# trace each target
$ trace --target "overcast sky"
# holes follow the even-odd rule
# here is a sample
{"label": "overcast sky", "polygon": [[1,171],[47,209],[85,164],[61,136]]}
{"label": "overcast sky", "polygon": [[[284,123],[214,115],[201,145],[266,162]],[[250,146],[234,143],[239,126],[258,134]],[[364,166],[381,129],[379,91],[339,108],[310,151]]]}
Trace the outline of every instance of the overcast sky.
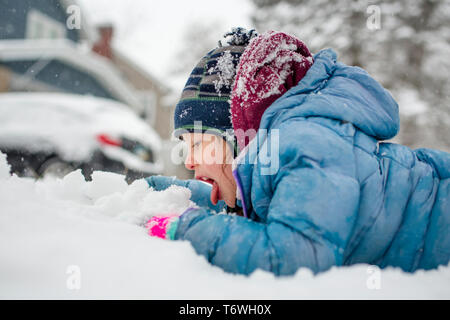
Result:
{"label": "overcast sky", "polygon": [[[111,22],[115,27],[114,46],[158,78],[161,82],[166,83],[175,90],[179,90],[180,84],[169,77],[168,72],[173,62],[174,57],[179,50],[186,27],[191,23],[196,22],[218,24],[224,29],[217,34],[218,41],[224,32],[236,26],[251,28],[249,16],[253,5],[247,0],[228,0],[224,1],[202,0],[178,1],[172,0],[159,1],[153,0],[77,0],[82,9],[81,14],[92,24]],[[182,79],[181,88],[186,79]]]}

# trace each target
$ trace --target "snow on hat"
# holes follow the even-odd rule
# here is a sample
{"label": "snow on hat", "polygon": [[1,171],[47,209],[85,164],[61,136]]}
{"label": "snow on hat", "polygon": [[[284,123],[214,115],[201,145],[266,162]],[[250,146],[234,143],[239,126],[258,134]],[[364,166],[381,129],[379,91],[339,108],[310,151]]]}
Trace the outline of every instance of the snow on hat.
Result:
{"label": "snow on hat", "polygon": [[[203,132],[207,131],[225,137],[229,134],[232,127],[230,109],[230,98],[236,72],[236,68],[239,62],[240,57],[251,38],[258,36],[255,30],[248,31],[243,28],[233,28],[231,32],[226,33],[224,36],[227,41],[228,45],[223,46],[219,40],[219,46],[206,54],[194,68],[189,77],[182,92],[181,98],[176,106],[174,116],[174,133],[175,137],[179,137],[183,132]],[[201,121],[201,127],[197,125],[196,121]]]}
{"label": "snow on hat", "polygon": [[260,121],[265,110],[276,100],[302,79],[313,63],[313,58],[308,48],[301,40],[281,32],[269,31],[253,39],[249,44],[242,55],[238,66],[231,101],[232,122],[240,151],[248,144],[252,137],[247,133],[253,129],[255,133],[259,128]]}

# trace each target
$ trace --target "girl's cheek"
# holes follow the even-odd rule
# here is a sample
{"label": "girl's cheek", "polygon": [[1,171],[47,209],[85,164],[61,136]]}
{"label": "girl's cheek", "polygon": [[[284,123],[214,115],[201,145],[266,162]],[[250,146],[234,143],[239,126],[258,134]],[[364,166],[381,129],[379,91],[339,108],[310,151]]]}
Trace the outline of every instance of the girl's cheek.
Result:
{"label": "girl's cheek", "polygon": [[213,164],[216,162],[215,155],[214,145],[209,144],[205,146],[204,146],[202,151],[202,159],[204,164],[209,165]]}
{"label": "girl's cheek", "polygon": [[204,162],[204,153],[202,148],[198,147],[199,148],[194,148],[192,151],[192,153],[196,163],[199,164],[203,164]]}

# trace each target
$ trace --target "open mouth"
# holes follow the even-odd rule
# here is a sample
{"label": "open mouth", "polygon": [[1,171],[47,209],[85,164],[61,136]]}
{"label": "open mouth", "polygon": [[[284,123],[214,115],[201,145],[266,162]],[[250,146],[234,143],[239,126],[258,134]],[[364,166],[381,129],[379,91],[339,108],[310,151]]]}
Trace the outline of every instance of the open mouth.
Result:
{"label": "open mouth", "polygon": [[195,179],[208,183],[212,185],[214,184],[215,180],[211,179],[207,177],[200,176],[196,176],[198,177],[195,177]]}
{"label": "open mouth", "polygon": [[217,204],[219,199],[220,199],[220,190],[217,182],[214,180],[210,178],[202,176],[196,176],[195,179],[208,183],[212,186],[212,188],[210,198],[210,199],[214,206],[215,205]]}

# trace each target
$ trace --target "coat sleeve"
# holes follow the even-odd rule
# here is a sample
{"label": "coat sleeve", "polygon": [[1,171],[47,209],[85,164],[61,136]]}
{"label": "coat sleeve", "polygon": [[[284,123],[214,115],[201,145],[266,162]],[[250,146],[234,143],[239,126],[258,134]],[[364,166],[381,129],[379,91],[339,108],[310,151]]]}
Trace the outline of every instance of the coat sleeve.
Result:
{"label": "coat sleeve", "polygon": [[301,267],[306,267],[315,272],[324,271],[334,265],[341,265],[343,261],[343,253],[353,227],[359,204],[359,184],[355,178],[355,164],[352,144],[333,130],[319,124],[302,121],[302,123],[288,123],[280,127],[280,168],[274,176],[266,177],[258,174],[259,168],[256,164],[252,178],[252,201],[256,202],[271,189],[272,193],[264,222],[256,222],[240,216],[217,215],[204,208],[195,209],[181,216],[175,239],[185,239],[190,241],[197,252],[205,256],[207,260],[229,272],[247,274],[258,268],[272,272],[277,275],[292,275]]}
{"label": "coat sleeve", "polygon": [[149,186],[153,188],[156,191],[161,191],[166,189],[172,185],[182,186],[190,189],[191,193],[191,200],[201,207],[205,207],[214,211],[219,212],[223,210],[226,206],[225,202],[221,200],[214,206],[210,200],[211,186],[206,183],[193,179],[183,180],[173,177],[158,175],[156,176],[152,176],[145,178]]}

